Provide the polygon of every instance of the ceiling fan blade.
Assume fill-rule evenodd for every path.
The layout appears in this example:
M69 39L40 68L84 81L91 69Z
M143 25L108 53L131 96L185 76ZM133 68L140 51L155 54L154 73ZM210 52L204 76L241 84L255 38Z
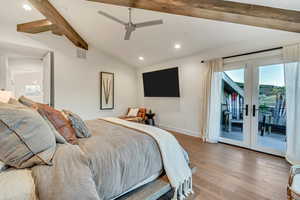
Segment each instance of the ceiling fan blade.
M127 30L125 34L124 40L130 40L131 34L133 31L131 30Z
M136 28L140 28L150 26L163 24L163 20L153 20L155 21L151 21L145 22L134 24Z
M121 24L125 25L128 24L123 21L113 16L111 16L111 15L106 13L102 11L98 11L98 14L102 15L108 18Z

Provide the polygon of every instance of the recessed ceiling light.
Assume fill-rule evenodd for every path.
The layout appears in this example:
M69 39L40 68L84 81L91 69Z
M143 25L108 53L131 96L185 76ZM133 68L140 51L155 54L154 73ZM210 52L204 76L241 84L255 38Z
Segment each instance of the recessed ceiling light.
M144 59L145 58L141 56L140 55L139 60L143 61Z
M23 9L27 11L31 11L32 9L32 7L31 6L27 4L23 4Z
M176 49L180 49L181 47L181 45L179 44L175 44L174 47Z

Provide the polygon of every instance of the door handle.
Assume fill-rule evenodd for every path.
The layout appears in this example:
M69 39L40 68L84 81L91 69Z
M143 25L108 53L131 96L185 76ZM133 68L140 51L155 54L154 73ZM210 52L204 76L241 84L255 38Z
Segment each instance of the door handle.
M253 105L253 111L252 109L253 115L254 118L256 115L256 105ZM258 110L258 109L257 108L257 110Z
M248 107L249 107L247 103L245 106L245 116L248 116Z

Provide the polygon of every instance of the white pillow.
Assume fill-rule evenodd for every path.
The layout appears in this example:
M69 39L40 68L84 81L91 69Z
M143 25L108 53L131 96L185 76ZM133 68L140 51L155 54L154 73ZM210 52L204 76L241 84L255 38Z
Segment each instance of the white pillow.
M0 102L4 103L8 103L9 99L12 98L13 98L12 92L6 91L0 91Z
M130 108L130 109L127 115L129 117L137 117L139 110L139 108Z
M9 170L5 171L2 173L0 173L0 200L33 200L37 199L35 188L36 188L32 175L30 170L26 169L19 170L13 169L14 170Z

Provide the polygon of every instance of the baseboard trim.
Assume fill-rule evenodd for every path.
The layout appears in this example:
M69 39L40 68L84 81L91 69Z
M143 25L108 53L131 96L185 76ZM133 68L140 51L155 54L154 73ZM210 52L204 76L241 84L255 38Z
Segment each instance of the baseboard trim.
M191 136L195 137L200 138L199 133L195 131L192 131L185 129L178 128L165 125L161 124L159 124L159 128L160 128L176 132L190 136Z

